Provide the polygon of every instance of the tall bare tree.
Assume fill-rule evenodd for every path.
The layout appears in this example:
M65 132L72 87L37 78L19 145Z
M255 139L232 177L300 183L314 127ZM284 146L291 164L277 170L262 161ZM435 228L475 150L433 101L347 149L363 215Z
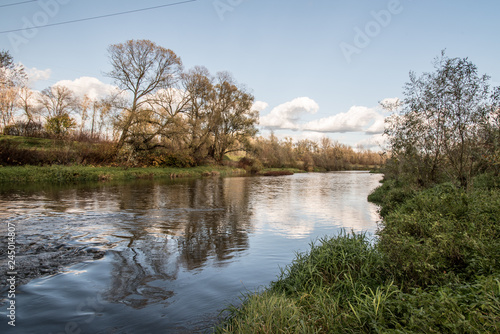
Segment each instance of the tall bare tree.
M5 51L0 51L0 116L4 128L14 121L14 114L16 107L16 101L18 97L19 91L22 87L26 86L27 78L23 65L15 64L11 55Z
M55 85L45 89L41 93L40 99L39 101L45 113L45 117L48 119L64 115L68 115L72 114L75 110L77 106L77 100L73 91L65 86Z
M109 77L113 78L118 86L122 89L128 91L131 95L131 99L130 103L121 116L119 124L121 129L121 134L117 144L117 150L119 150L131 136L131 128L141 120L141 112L147 109L142 107L148 102L150 96L161 89L168 89L177 81L182 69L182 64L180 58L172 51L157 45L149 40L130 40L124 43L111 45L108 50L112 67L112 71L107 74Z
M188 147L189 152L194 159L199 162L206 158L208 151L208 142L210 137L209 114L210 104L213 99L213 93L214 79L206 67L197 66L183 74L182 80L184 89L188 96L188 103L186 109L185 124L184 124L186 135L184 139Z
M63 136L68 134L69 130L76 126L76 121L70 116L77 111L79 107L79 103L73 91L65 86L59 85L55 85L45 89L41 93L40 99L39 101L45 114L46 122L46 127L49 133L59 136Z

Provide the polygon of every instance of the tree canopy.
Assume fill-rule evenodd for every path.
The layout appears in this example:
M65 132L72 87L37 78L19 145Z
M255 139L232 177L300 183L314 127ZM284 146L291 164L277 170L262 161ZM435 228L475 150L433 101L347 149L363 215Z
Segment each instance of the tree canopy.
M405 97L397 107L400 112L388 119L385 133L389 139L389 149L392 155L390 163L393 173L415 178L418 183L423 184L434 183L446 178L458 180L462 186L467 186L472 177L487 170L499 171L499 130L500 88L492 88L489 83L490 76L478 74L477 66L466 58L448 58L444 52L434 62L435 71L417 76L414 72L410 73L410 81L406 83L404 93ZM395 106L384 106L388 108Z

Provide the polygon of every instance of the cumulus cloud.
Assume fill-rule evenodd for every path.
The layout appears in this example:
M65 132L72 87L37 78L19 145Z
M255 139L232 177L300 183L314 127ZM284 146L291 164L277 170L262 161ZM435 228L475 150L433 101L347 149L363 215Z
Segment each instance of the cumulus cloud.
M384 132L385 128L385 117L381 116L383 115L378 114L375 118L375 120L373 124L367 129L364 131L368 134L380 134Z
M280 105L276 107L267 115L260 117L260 125L267 128L276 129L285 129L298 130L300 127L300 116L305 113L314 114L319 110L319 105L313 100L307 97L301 97Z
M72 81L70 80L63 80L56 83L55 85L61 85L66 87L70 89L74 92L77 97L82 97L85 95L92 99L98 99L117 92L117 87L112 85L106 84L102 82L98 79L93 77L82 77Z
M269 104L265 102L261 101L255 101L255 103L253 105L252 109L257 111L260 112L268 108Z
M38 81L45 80L49 79L52 73L51 69L40 70L35 67L31 68L26 68L25 66L25 71L28 77L29 83L32 84Z
M349 111L345 113L341 113L328 117L312 121L305 124L303 130L322 132L336 133L355 132L380 133L384 131L384 117L373 108L370 108L362 106L352 106Z

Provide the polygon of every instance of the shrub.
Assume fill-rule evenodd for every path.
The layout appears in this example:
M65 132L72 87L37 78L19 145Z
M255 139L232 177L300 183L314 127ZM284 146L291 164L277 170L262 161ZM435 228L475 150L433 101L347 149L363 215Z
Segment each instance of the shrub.
M380 250L387 255L393 271L401 281L422 287L453 281L467 280L477 275L488 275L500 271L500 223L500 191L486 191L480 189L469 193L451 184L444 184L421 192L387 214L378 233L380 238L378 245Z
M252 174L256 174L262 170L264 168L262 162L258 159L253 159L246 157L244 157L239 160L238 164L238 168L245 169L246 172Z
M48 133L57 136L64 136L68 134L70 130L76 127L76 123L74 119L72 119L67 113L62 115L53 117L48 119L46 125L46 129Z
M397 207L401 205L411 198L416 195L416 190L409 184L402 183L401 181L391 180L385 180L381 186L377 188L368 196L368 200L380 206L379 214L384 217L390 212L394 211Z

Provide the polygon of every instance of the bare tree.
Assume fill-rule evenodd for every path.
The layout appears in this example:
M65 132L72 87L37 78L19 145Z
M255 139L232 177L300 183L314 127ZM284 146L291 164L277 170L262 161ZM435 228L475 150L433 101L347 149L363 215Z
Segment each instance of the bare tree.
M12 56L7 51L0 51L0 115L4 128L14 121L14 113L16 109L16 103L18 96L19 90L26 85L27 77L23 66L14 63Z
M39 102L42 106L42 109L45 113L46 123L46 127L49 133L59 136L63 136L68 134L69 130L76 126L76 122L71 116L79 107L78 99L75 96L72 90L65 86L56 85L48 88L42 91Z
M186 134L184 140L192 157L198 162L200 162L205 159L208 151L208 143L210 136L209 115L210 104L213 99L213 93L214 79L205 67L197 66L182 75L182 79L183 87L187 94L188 98L188 103L186 107L184 127Z
M35 122L35 117L38 116L41 110L41 105L38 103L39 97L37 92L27 87L22 87L19 92L17 104L19 108L23 111L28 121L28 124Z
M107 75L115 80L116 84L122 89L128 91L132 96L130 104L123 112L118 123L121 128L121 134L117 144L118 151L131 136L130 129L141 120L141 112L144 111L143 105L147 103L150 96L161 89L169 89L177 80L182 68L182 64L180 58L172 51L157 45L149 40L130 40L124 43L112 45L108 48L112 69Z
M47 119L64 115L68 115L72 114L75 110L77 106L77 100L72 90L65 86L56 85L45 89L41 93L40 99L39 101L42 106L44 112Z

